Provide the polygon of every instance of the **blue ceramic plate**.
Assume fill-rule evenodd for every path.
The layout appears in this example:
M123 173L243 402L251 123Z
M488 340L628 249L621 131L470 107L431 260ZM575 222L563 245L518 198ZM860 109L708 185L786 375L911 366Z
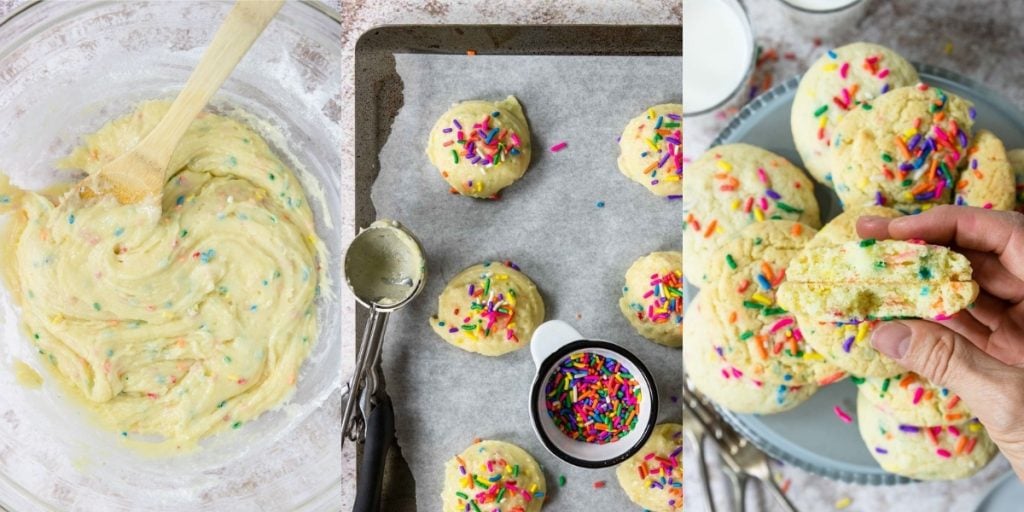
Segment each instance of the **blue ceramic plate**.
M856 409L856 387L847 380L823 389L804 404L788 412L766 416L737 414L721 410L725 418L739 431L769 455L783 461L830 478L863 484L888 485L910 482L909 479L885 472L873 459L858 432L856 421L847 425L839 420L832 409L838 404L852 415ZM782 155L798 165L801 161L792 140L790 126L790 110L800 77L795 77L763 94L744 107L714 141L711 146L741 142L761 147ZM978 113L976 127L989 129L1003 140L1007 149L1024 148L1024 113L975 81L948 71L927 65L915 64L923 81L972 101ZM824 222L842 212L837 197L827 187L817 185L816 191ZM1024 501L1024 487L1018 493L1018 504ZM687 292L691 299L697 289L687 286ZM984 508L980 510L1003 510Z
M979 503L975 509L975 512L1015 512L1020 511L1024 502L1024 486L1014 473L1010 472L995 483L987 494Z

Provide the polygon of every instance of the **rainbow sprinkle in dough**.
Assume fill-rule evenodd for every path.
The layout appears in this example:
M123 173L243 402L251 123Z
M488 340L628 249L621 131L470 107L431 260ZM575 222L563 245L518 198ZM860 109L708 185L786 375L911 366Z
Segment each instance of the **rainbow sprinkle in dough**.
M654 194L660 196L677 196L682 193L683 158L682 151L682 104L661 104L652 107L643 113L629 121L619 139L620 153L618 160L619 170L632 180L643 185Z
M682 267L682 256L680 252L653 252L636 260L626 272L625 284L619 302L620 310L634 328L644 337L661 344L672 347L682 346L683 302Z
M446 341L465 350L491 356L498 356L527 346L536 327L544 320L545 308L537 287L514 263L487 262L467 268L451 279L438 299L438 313L429 320L434 331Z
M684 224L683 253L685 257L683 271L691 285L702 286L710 282L707 272L714 251L748 225L773 220L787 220L798 221L814 228L820 226L819 208L813 192L813 185L804 172L779 155L757 147L745 144L729 144L713 148L688 165L684 189Z
M974 122L974 110L971 103L937 88L920 84L893 90L869 104L865 103L845 117L837 126L831 156L833 176L836 191L845 208L873 205L892 207L904 213L918 213L936 204L949 203L955 186L959 166L966 158Z
M829 50L816 61L802 77L795 96L791 113L791 126L794 143L807 170L821 183L832 186L832 179L829 158L834 128L849 112L893 89L918 83L919 77L912 65L891 49L871 43L858 42Z
M907 477L925 480L949 480L969 477L982 469L996 455L996 447L981 424L972 418L956 424L930 425L915 425L901 422L868 400L863 392L858 395L857 415L859 431L872 456L886 471Z
M521 105L515 97L511 96L499 102L479 101L466 101L455 105L441 116L431 131L426 151L430 160L450 186L450 193L473 197L495 199L500 191L520 178L528 168L531 156L530 133Z
M477 442L446 462L444 486L441 495L443 512L539 512L545 500L546 486L544 475L534 458L517 446L500 441L486 440Z
M866 319L910 317L944 320L972 304L979 292L978 284L972 280L972 268L967 258L945 247L910 241L864 239L834 246L818 247L802 251L791 263L788 279L779 291L778 298L781 305L805 318L821 322L841 322Z
M616 475L621 487L635 504L651 512L677 512L683 509L683 470L681 457L683 448L682 424L664 423L655 427L650 438L639 451L619 465L616 470Z
M133 205L122 205L109 195L84 199L73 193L54 200L34 192L19 193L20 209L9 224L4 258L6 283L21 307L23 328L55 375L103 424L131 441L139 434L159 436L160 444L140 441L148 451L185 451L206 436L227 429L235 429L281 403L292 392L301 367L317 338L315 299L322 281L318 262L324 247L316 235L313 216L299 181L253 130L229 118L203 113L191 125L172 156L160 206L152 199ZM107 162L127 151L166 114L169 103L147 101L132 114L110 123L91 136L60 165L94 174Z
M546 407L549 416L560 431L573 440L602 444L614 442L630 433L636 426L643 396L637 379L614 358L588 352L577 352L564 357L553 370L544 387Z

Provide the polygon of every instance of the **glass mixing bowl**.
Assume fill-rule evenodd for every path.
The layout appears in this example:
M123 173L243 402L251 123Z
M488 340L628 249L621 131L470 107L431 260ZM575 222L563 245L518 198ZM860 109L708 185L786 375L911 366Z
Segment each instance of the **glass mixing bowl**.
M210 108L253 125L302 178L317 217L317 230L328 249L330 282L324 283L319 304L319 339L299 378L294 396L283 406L236 430L211 437L195 452L174 457L150 458L124 447L113 432L100 429L52 383L19 326L19 313L6 290L0 291L0 507L15 510L278 510L339 508L341 478L339 409L340 395L340 267L329 263L340 260L340 98L341 70L340 19L316 3L288 2L219 92ZM181 87L232 4L228 2L48 2L25 6L0 24L0 167L16 185L33 188L68 179L54 170L54 162L107 121L131 111L142 99L172 98ZM16 383L13 370L14 361L28 362L47 380L42 389L29 389Z

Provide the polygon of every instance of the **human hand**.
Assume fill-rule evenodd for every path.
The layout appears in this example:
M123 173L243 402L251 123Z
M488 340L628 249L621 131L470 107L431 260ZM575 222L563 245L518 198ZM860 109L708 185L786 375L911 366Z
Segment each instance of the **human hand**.
M920 214L892 219L869 216L860 218L857 225L858 234L864 238L907 240L921 239L928 243L948 246L967 257L973 266L973 277L981 289L974 306L944 321L918 320L901 320L885 322L875 330L871 339L873 346L905 367L958 394L976 415L1000 450L1010 462L1019 478L1024 479L1024 215L1014 212L994 211L977 208L943 205Z

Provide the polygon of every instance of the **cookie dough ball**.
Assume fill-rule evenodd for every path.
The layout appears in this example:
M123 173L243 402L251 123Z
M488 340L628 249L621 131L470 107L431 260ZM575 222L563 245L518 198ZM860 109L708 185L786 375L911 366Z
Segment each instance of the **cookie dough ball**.
M963 401L948 389L934 385L926 379L912 372L905 372L889 378L867 378L854 380L864 398L901 423L915 425L957 425L970 420L973 416Z
M829 153L835 126L850 112L858 109L863 102L869 102L892 89L919 83L918 74L910 63L891 49L872 43L858 42L830 50L816 61L802 77L795 95L791 112L791 126L794 143L806 168L816 180L828 186L832 186Z
M702 286L709 282L706 275L709 258L719 247L748 225L769 220L792 220L814 227L820 226L819 208L813 192L813 185L804 172L779 155L757 147L745 144L730 144L713 148L687 166L684 184L684 229L683 252L686 256L684 263L684 273L691 284Z
M531 154L530 131L521 106L516 97L511 96L500 102L481 101L467 101L456 104L441 116L430 133L427 154L432 163L451 187L450 192L477 198L495 198L500 191L520 178L529 166Z
M957 170L966 157L973 126L973 108L970 102L936 88L920 84L893 90L848 114L838 123L831 153L831 167L836 191L845 209L873 205L893 207L905 213L917 213L936 204L949 203L955 185Z
M632 502L651 512L668 512L681 511L683 507L683 470L681 458L683 447L682 424L664 423L656 426L648 440L638 452L617 467L616 474L619 483Z
M701 293L693 301L686 311L687 319L684 328L683 362L688 381L701 393L724 408L740 413L771 414L789 410L809 399L818 389L817 385L790 386L785 384L767 384L749 375L748 370L739 368L728 359L731 354L725 349L734 345L740 340L728 338L711 305L705 301L707 294Z
M975 136L968 151L966 165L961 173L956 186L955 204L979 207L998 210L1013 210L1016 204L1015 191L1015 175L1002 142L992 133L986 130L979 130Z
M1015 149L1007 152L1008 161L1014 174L1015 184L1015 209L1020 212L1024 212L1024 149Z
M652 107L629 122L623 132L619 142L621 152L618 161L618 167L623 174L632 180L643 185L654 194L660 196L678 195L682 193L682 104L661 104Z
M787 267L792 259L814 235L815 229L792 221L767 221L746 227L713 255L709 273L715 280L703 290L724 330L725 339L731 342L723 347L727 359L751 378L769 385L799 386L808 384L825 385L842 378L845 374L807 346L795 318L776 303L776 291L785 278Z
M468 510L502 510L530 512L539 512L542 508L546 493L546 482L540 467L532 456L517 446L502 441L484 440L469 447L460 454L446 462L444 486L441 496L443 512L464 512Z
M682 265L682 255L678 252L653 252L636 260L627 271L619 305L623 314L640 335L657 343L672 347L682 346L683 302Z
M940 426L924 426L903 424L874 405L861 392L858 397L857 415L859 431L871 454L885 471L912 478L926 480L949 480L969 477L979 471L995 456L996 448L981 424L972 419L956 425Z
M536 285L512 263L485 262L465 269L450 280L438 299L438 313L429 320L435 332L446 341L464 350L490 356L497 356L525 347L529 342L536 327L544 321L545 307Z
M904 371L895 361L873 348L870 343L871 332L879 324L879 320L863 320L839 319L834 322L815 321L796 314L796 318L807 344L833 364L854 376L889 378ZM887 218L893 218L903 215L894 209L876 206L845 211L822 228L806 246L805 251L813 251L859 239L856 230L856 222L860 217L869 215Z

